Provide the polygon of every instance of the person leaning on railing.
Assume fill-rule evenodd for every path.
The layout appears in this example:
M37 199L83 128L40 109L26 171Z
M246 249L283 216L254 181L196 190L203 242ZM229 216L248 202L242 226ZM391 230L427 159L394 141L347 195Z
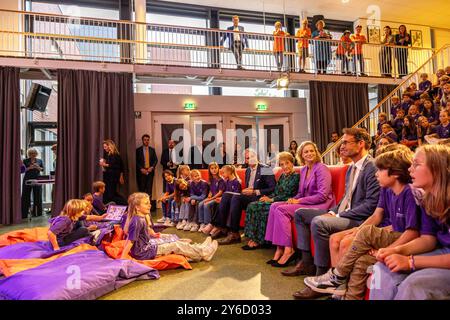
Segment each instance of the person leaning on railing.
M395 55L397 60L399 77L403 77L408 75L408 48L395 48ZM399 34L395 35L395 45L405 47L411 45L411 38L407 30L405 25L399 25Z
M286 35L287 37L290 34L282 30L282 24L279 20L275 24L275 30L273 33L274 39L273 46L273 50L276 63L278 72L282 71L284 60L284 52L285 48L284 43Z
M392 34L392 30L389 26L385 26L384 29L384 35L382 39L381 44L383 45L380 52L380 59L381 75L384 77L392 77L392 49L390 46L395 44L395 38Z
M226 29L233 32L226 32L222 37L220 41L221 47L228 38L228 45L230 50L232 51L235 58L238 69L243 69L242 64L242 53L244 49L249 47L247 35L244 32L244 27L239 25L239 16L233 16L232 20L234 24Z
M311 39L312 34L311 30L308 26L308 21L306 17L302 22L302 27L298 30L296 34L296 38L298 38L298 42L297 46L298 48L299 62L299 72L305 72L306 62L306 58L308 57L309 51L308 53L309 45L309 39Z
M340 37L340 41L336 50L337 59L342 61L341 62L341 74L351 74L350 62L352 58L350 57L352 56L353 44L351 38L350 39L351 31L349 30L345 30L341 38Z
M367 43L366 37L362 34L361 33L362 29L362 25L358 25L355 29L355 34L352 34L350 38L354 44L353 51L352 50L353 60L354 70L354 74L357 74L357 64L359 63L360 70L360 75L362 76L366 76L365 71L364 65L363 48L362 50L363 44Z
M331 45L330 41L325 40L332 40L332 36L329 31L325 29L325 23L323 20L319 20L316 24L317 29L312 34L312 38L315 40L322 40L316 42L314 46L314 56L316 67L318 73L326 73L328 65L330 62L332 54L331 51Z

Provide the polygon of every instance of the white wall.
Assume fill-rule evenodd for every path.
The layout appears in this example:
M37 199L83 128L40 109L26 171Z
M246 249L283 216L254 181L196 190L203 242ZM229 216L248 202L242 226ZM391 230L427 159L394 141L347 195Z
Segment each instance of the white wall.
M134 97L135 103L135 111L141 112L141 119L136 119L136 136L138 140L145 133L150 133L152 137L154 133L152 126L153 120L152 115L157 114L180 114L205 115L224 116L223 129L230 128L226 120L227 116L236 115L260 115L289 116L290 122L290 138L298 141L302 141L310 138L308 131L306 99L302 98L287 98L253 97L213 96L190 96L184 95L150 94L136 93ZM187 112L183 109L184 103L189 101L196 103L198 109L194 112ZM268 111L263 113L256 111L256 103L264 103L268 105Z

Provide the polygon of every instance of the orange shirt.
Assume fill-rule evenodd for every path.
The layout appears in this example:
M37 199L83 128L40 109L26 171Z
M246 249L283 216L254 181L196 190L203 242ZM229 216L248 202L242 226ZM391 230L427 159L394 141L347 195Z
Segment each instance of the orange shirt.
M344 55L347 53L351 53L352 41L349 36L342 36L338 45L338 47L336 51L336 54L340 55Z
M308 39L311 39L311 34L312 36L311 29L307 27L306 29L299 29L296 34L297 39L298 38L303 38L298 40L298 49L303 48L307 48L309 47L309 43Z
M365 42L366 44L366 37L362 34L353 34L351 35L351 39L354 43L355 41L355 47L352 53L355 54L362 54L362 46Z
M273 32L274 38L273 52L284 52L284 40L286 35L287 35L284 31L280 30L279 31L275 31Z

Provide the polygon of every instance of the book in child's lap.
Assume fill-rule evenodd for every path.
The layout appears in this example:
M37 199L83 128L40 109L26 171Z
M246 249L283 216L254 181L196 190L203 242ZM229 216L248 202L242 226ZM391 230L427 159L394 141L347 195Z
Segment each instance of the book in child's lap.
M161 234L159 238L154 238L150 239L149 243L160 245L166 243L176 242L177 241L181 239L175 234Z

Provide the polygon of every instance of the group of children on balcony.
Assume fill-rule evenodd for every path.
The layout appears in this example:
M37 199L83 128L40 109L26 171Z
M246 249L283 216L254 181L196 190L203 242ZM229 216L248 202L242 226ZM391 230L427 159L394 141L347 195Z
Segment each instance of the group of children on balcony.
M436 84L432 84L426 73L421 74L421 81L418 87L416 83L411 83L406 90L402 93L402 97L395 96L391 97L390 120L387 113L380 113L375 142L377 147L391 143L398 142L408 147L413 151L421 144L443 142L450 137L450 66L443 70L439 70L436 75L438 80Z

